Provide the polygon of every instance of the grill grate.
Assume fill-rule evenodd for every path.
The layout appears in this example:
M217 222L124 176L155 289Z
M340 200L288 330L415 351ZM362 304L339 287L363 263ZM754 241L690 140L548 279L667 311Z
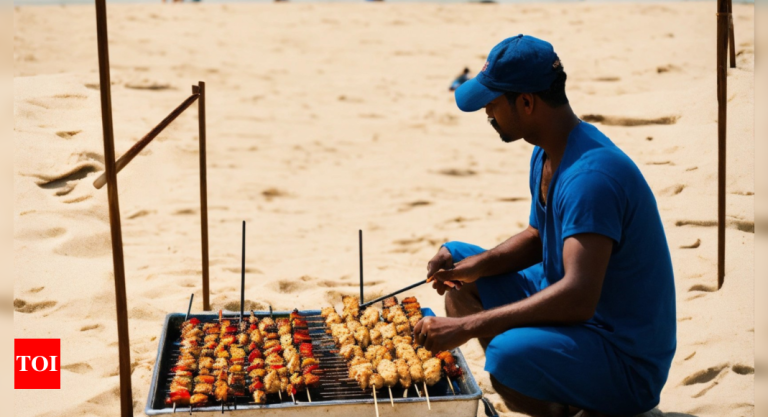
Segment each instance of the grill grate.
M315 311L302 312L307 322L314 354L320 363L322 372L320 386L309 390L312 405L323 403L336 404L345 400L372 400L373 393L370 387L363 391L356 382L348 377L348 369L346 360L340 356L331 335L327 333L324 319ZM180 334L179 325L184 321L184 315L170 315L164 330L164 346L160 346L156 371L160 377L155 380L148 404L148 409L157 410L168 409L164 402L170 392L170 384L174 376L171 370L180 355ZM276 394L267 394L267 404L256 404L250 395L234 398L230 397L227 403L214 402L212 395L207 406L196 408L184 407L173 409L178 413L207 412L219 410L226 411L234 411L240 409L257 409L270 406L293 405L293 399L283 393L282 399ZM428 389L430 399L449 397L475 395L471 388L476 386L462 358L461 364L464 375L457 381L452 381L455 395L451 390L445 377ZM203 323L218 321L218 316L210 314L193 315ZM299 405L309 403L310 399L306 391L295 394L295 399ZM392 397L396 399L405 397L405 390L398 385L392 388ZM387 388L381 388L376 391L379 401L389 401L389 392ZM239 326L240 322L239 315L226 315L222 318L230 320L233 326ZM413 387L407 391L407 398L417 398L417 393ZM260 318L269 316L269 313L256 312L256 316ZM275 313L274 318L288 317L286 313ZM470 387L470 392L462 392L462 387ZM461 354L454 350L454 356ZM419 391L423 390L422 386L418 386ZM247 384L251 382L248 377Z

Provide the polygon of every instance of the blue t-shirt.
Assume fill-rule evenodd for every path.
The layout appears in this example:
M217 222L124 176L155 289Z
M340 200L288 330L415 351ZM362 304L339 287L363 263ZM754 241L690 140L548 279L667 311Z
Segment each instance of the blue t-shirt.
M592 124L582 122L570 133L563 157L550 182L546 207L540 200L540 179L546 155L540 147L535 148L531 159L530 184L532 199L530 225L539 230L543 245L543 267L542 288L557 282L564 276L563 250L565 238L581 233L595 233L609 237L614 243L595 316L585 324L601 334L617 348L637 361L646 363L647 377L665 379L676 348L676 313L674 279L670 253L654 195L635 163Z

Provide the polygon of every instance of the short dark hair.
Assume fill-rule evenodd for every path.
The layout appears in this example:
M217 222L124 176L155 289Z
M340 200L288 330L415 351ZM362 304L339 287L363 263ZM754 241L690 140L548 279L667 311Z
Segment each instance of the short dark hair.
M556 79L552 83L548 89L543 91L532 93L542 99L545 103L551 107L559 107L568 104L569 102L565 92L565 86L567 75L564 70L560 70L557 75ZM505 92L506 97L511 103L515 102L517 98L521 93L517 92Z

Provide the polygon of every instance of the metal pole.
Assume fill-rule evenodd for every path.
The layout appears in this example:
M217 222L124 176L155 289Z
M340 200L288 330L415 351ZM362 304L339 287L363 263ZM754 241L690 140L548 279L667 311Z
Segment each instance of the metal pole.
M241 291L240 316L241 324L243 319L244 313L244 299L245 277L245 269L246 231L246 223L243 219L242 226L242 242L241 277Z
M360 273L359 271L360 285L360 296L359 305L362 305L364 302L364 289L363 266L363 255L362 230L359 230L359 265Z
M726 57L728 42L728 31L729 17L727 0L718 0L717 27L717 87L718 109L718 289L723 286L725 273L725 250L726 176L726 132L727 110L727 86Z
M736 62L735 39L734 32L733 15L733 11L732 0L728 0L728 30L729 47L730 55L730 68L736 68Z
M120 395L121 417L133 416L133 407L131 382L130 349L124 263L116 171L111 102L111 85L109 67L108 39L106 5L106 0L96 0L97 40L100 82L101 109L104 149L104 159L106 175L114 274L118 336Z
M210 311L209 284L209 258L208 225L207 190L206 138L205 97L205 83L200 81L198 86L193 86L193 92L196 88L199 94L198 108L199 128L199 156L201 220L202 254L202 282L203 304L203 311Z

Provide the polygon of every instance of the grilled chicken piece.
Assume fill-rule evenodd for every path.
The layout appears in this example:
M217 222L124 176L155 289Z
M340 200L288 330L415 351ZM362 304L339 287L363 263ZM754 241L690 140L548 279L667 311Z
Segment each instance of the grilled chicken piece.
M285 348L285 347L290 346L293 344L293 339L292 335L290 333L281 335L279 340L281 345Z
M210 395L213 393L213 385L208 383L196 383L194 389L193 393L197 394L201 394Z
M321 309L321 316L322 318L326 318L332 313L336 313L336 311L334 307L332 306L328 306L330 307L325 307Z
M286 323L278 327L278 335L282 336L284 335L288 335L290 336L292 332L292 329L289 323Z
M265 376L263 381L266 393L276 393L280 391L280 378L277 371L271 371Z
M257 404L265 404L267 399L266 397L266 393L262 390L254 390L253 395L254 402Z
M301 391L305 389L305 384L304 377L298 373L293 373L290 377L289 379L291 384L297 391Z
M386 339L382 341L382 346L386 348L388 351L393 352L394 352L395 348L395 346L394 342L390 339Z
M386 385L385 384L384 379L380 374L375 373L370 376L369 383L372 388L377 389L381 388Z
M463 372L456 362L455 357L448 351L442 351L435 355L435 357L441 360L443 365L443 369L448 377L453 378L460 378Z
M293 345L289 345L283 349L283 357L287 362L291 360L294 356L299 356L299 355L296 349Z
M213 358L209 357L200 357L198 364L199 368L201 369L205 368L209 369L212 369L214 365L214 361Z
M173 378L170 387L171 392L184 390L189 392L192 388L192 377L185 377L177 376Z
M343 335L338 337L337 340L337 345L341 347L352 344L356 344L356 340L352 334L345 334Z
M401 306L397 305L388 309L387 313L384 317L387 322L393 322L395 316L399 314L403 314L404 312Z
M198 357L200 356L202 351L202 347L198 346L190 346L186 347L181 347L179 352L183 355L190 355L194 357Z
M404 359L396 359L394 363L398 377L398 381L403 388L408 389L411 385L411 377L409 367Z
M397 371L395 364L391 361L387 359L383 359L378 363L377 368L378 373L384 380L384 385L391 387L397 384L399 379Z
M373 328L376 323L380 321L380 312L377 308L373 307L368 307L363 313L360 319L360 323L364 326L369 328Z
M249 336L251 341L256 343L257 345L261 345L263 342L263 336L260 330L259 329L255 329L250 332Z
M380 331L384 339L391 339L398 334L395 326L393 323L389 323L382 326L381 327Z
M436 358L431 358L423 362L425 381L427 385L431 386L435 384L440 380L441 376L441 361Z
M370 330L369 335L370 333L371 343L377 345L381 345L383 341L383 338L380 331L375 328Z
M226 358L220 357L219 358L218 357L213 365L213 369L218 370L224 369L228 367L228 362Z
M252 310L250 316L248 320L249 324L258 324L259 319L255 316L253 311Z
M370 345L368 349L365 354L365 358L370 361L375 368L377 367L380 361L384 359L391 360L393 359L388 349L383 346Z
M230 354L233 360L234 359L244 358L246 357L246 353L242 346L232 345L230 348Z
M400 359L407 359L411 357L416 356L415 350L413 348L410 344L401 343L396 345L396 357Z
M406 336L410 334L412 334L412 330L408 322L406 321L405 323L396 325L396 330L398 334L399 335Z
M229 389L225 381L220 380L215 383L214 388L214 396L216 400L222 402L226 402L228 397L228 393Z
M409 372L411 376L412 381L417 384L425 381L424 371L422 363L418 358L414 358L407 361L409 368Z
M326 325L330 326L331 324L336 323L342 323L342 319L341 318L337 313L333 312L326 317L325 321Z
M402 344L412 345L412 337L409 335L402 335L404 336L397 335L399 336L395 336L392 340L396 346Z
M304 382L307 387L314 388L318 386L319 386L320 381L320 377L318 375L310 374L306 374L304 375L303 376Z
M194 407L201 407L206 405L208 401L208 395L204 393L197 393L193 395L192 395L190 399L190 405ZM197 392L197 387L195 391Z
M362 390L366 390L369 384L369 381L372 374L372 365L369 363L360 363L360 364L350 367L349 374L349 378L354 379L358 384Z
M276 353L271 353L273 354L268 355L266 359L265 360L266 365L270 366L277 365L281 365L285 364L283 359L280 355Z
M249 377L254 378L263 378L267 375L267 370L263 368L259 368L257 369L252 369L248 374Z
M354 337L360 347L364 349L370 344L371 340L369 331L367 327L361 326L354 332Z
M289 371L289 372L294 373L299 372L301 368L300 363L300 359L298 354L297 354L290 357L292 358L287 361L287 367Z
M345 345L340 349L339 354L343 357L348 361L353 357L364 357L363 351L360 346L354 345Z
M359 321L355 320L349 320L345 322L346 328L352 333L353 333L362 325Z
M426 349L422 347L421 347L416 351L418 358L423 362L427 361L429 359L433 356L431 352Z
M420 315L416 316L416 315L409 317L409 323L412 328L415 328L416 324L421 320L422 316Z
M249 335L246 333L239 333L236 338L236 342L240 345L247 346L249 342Z

